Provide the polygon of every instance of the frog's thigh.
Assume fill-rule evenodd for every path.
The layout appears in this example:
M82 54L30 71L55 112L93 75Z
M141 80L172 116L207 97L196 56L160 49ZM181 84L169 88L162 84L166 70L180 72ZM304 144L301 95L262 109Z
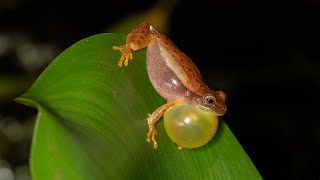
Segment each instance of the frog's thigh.
M150 26L150 24L146 22L144 22L140 24L130 32L127 38L127 43L129 43L132 50L138 50L147 47L149 43L150 44L152 37L152 36L149 30Z
M140 33L136 34L132 34L130 41L130 48L133 50L137 50L142 49L148 46L150 43L152 39L152 37L150 33Z

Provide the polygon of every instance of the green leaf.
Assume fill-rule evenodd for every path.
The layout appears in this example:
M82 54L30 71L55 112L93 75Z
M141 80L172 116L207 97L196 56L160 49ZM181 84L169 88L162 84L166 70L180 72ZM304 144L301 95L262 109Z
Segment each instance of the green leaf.
M165 102L152 87L147 75L145 61L145 50L134 52L134 60L129 62L129 66L121 68L117 66L121 53L112 49L112 45L122 45L125 41L125 36L114 34L99 34L80 41L63 52L47 67L28 92L16 99L20 102L37 108L39 111L32 144L31 157L31 168L33 179L37 180L62 179L131 179L135 178L150 179L262 179L253 164L223 120L221 120L217 134L208 144L200 148L179 150L166 134L162 120L156 125L159 132L157 138L159 145L157 150L153 149L153 145L146 142L146 136L148 129L146 119L148 115Z

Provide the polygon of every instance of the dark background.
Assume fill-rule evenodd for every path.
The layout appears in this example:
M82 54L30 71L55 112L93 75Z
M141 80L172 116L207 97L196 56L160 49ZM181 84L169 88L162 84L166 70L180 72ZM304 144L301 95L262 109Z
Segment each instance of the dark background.
M320 4L317 0L292 1L262 0L258 1L240 0L219 0L217 1L178 1L169 18L169 28L168 37L179 47L194 60L201 72L205 82L212 88L224 90L228 96L228 111L224 119L254 163L264 179L319 179L320 143L319 99L320 87L320 59L319 46ZM83 38L99 33L105 32L107 28L121 19L151 7L157 2L144 0L136 1L125 0L119 1L79 1L73 0L67 1L59 0L51 1L29 0L0 1L0 47L0 76L13 77L37 77L52 59L66 48ZM0 121L9 116L22 125L37 112L33 109L14 103L11 99L19 95L20 91L7 98L2 98L0 105ZM21 151L13 149L20 148L29 149L30 143L30 137L24 142L10 142L0 159L5 160L12 167L28 164L28 151L22 155L17 155ZM44 55L43 61L29 66L27 61L23 59L23 52L30 53L28 49L22 52L18 50L19 44L27 43L40 51L46 50L50 55ZM13 42L6 50L1 44L4 39ZM28 82L20 81L28 87L34 81Z

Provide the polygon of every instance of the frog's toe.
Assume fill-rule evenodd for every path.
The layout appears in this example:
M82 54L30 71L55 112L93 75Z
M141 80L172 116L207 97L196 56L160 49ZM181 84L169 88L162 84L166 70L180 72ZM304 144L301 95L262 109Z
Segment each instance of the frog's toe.
M113 50L120 50L122 53L123 46L124 45L120 46L113 46Z
M158 133L156 129L152 130L150 130L147 135L147 142L149 142L150 143L152 139L154 146L154 148L157 149L158 148L158 144L156 140L156 138L155 138Z
M118 66L121 67L122 67L123 62L124 62L126 57L122 55L118 63Z
M155 132L152 136L152 140L154 144L154 149L157 149L158 148L158 144L155 138L155 136L159 133Z
M130 52L125 56L124 65L127 66L128 66L128 63L130 59L131 61L133 57L132 56L132 52Z

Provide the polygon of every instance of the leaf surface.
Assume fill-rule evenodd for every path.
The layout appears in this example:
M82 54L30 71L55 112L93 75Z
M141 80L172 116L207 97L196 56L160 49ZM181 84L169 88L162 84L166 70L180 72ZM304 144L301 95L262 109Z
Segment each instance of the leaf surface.
M54 60L39 77L30 90L16 100L20 102L38 108L38 115L32 144L31 157L31 168L33 179L37 180L46 179L105 179L109 178L124 179L140 178L147 179L261 179L259 173L226 124L220 119L219 129L215 137L206 145L200 148L179 150L166 134L162 120L157 123L159 148L154 150L153 145L146 142L146 136L148 129L146 119L149 114L166 102L153 88L148 78L145 60L145 50L134 52L134 60L129 62L129 66L121 68L117 66L121 53L112 49L112 45L122 45L125 41L125 36L116 34L99 34L82 40L67 49Z

